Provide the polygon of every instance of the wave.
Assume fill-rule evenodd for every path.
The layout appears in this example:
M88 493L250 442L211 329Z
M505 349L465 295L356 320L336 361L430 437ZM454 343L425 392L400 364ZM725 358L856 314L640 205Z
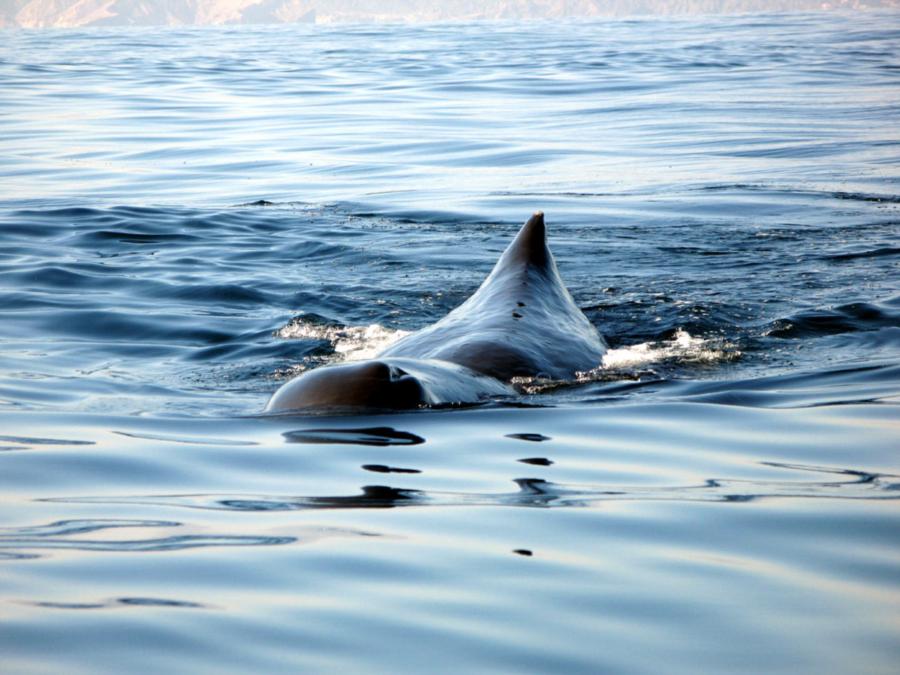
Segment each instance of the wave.
M873 258L877 258L900 255L900 247L886 246L873 249L835 254L825 255L821 259L833 261L850 261L860 259Z
M336 527L303 527L294 536L285 536L198 532L166 536L133 536L125 540L109 530L128 529L157 531L187 526L179 521L107 519L86 519L57 521L42 525L7 528L0 528L0 559L35 559L48 550L63 550L102 553L108 552L119 553L175 552L201 548L228 547L280 546L298 543L307 543L334 536L376 536L375 533ZM49 499L44 501L63 501L67 500ZM238 509L247 510L237 505Z
M858 302L845 304L829 309L816 309L799 312L789 317L775 321L765 333L768 337L791 339L813 338L840 334L882 330L888 328L900 328L900 296L882 303Z

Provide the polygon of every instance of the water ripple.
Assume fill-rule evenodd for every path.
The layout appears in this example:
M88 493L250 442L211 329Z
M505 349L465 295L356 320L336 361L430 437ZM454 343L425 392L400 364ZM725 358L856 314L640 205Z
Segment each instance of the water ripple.
M538 478L515 478L518 490L510 493L456 493L372 485L363 486L358 495L291 497L264 495L208 495L204 494L120 497L49 498L44 501L73 503L154 505L213 510L256 511L294 511L301 510L449 506L587 507L610 501L737 502L743 503L770 498L795 498L889 500L900 499L900 476L865 472L858 470L763 461L767 467L828 474L844 479L823 481L766 481L711 478L698 485L672 486L609 486L561 484Z
M297 541L296 537L244 535L208 535L190 534L125 540L117 538L105 539L87 539L79 536L120 528L161 528L180 527L182 523L169 521L113 520L97 519L60 521L41 526L14 528L3 528L0 532L0 551L16 556L18 551L28 551L54 549L101 552L147 552L178 551L204 547L263 546L291 544Z

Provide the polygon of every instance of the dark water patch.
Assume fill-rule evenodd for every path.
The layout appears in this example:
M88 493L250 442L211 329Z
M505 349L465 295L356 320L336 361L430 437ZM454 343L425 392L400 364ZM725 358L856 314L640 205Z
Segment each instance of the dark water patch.
M884 328L900 328L900 311L887 304L856 302L829 309L811 310L798 313L791 317L777 321L767 332L769 337L798 339L811 338L844 333L880 330Z
M506 437L521 440L536 442L541 442L551 440L551 438L542 434L529 432L525 433L518 433L506 434Z
M180 523L172 521L159 521L116 519L84 519L80 520L67 520L57 521L44 525L15 528L0 528L0 533L6 532L8 536L22 536L45 537L77 535L116 528L146 527L150 528L165 527L178 527Z
M4 551L0 550L0 561L18 561L39 559L41 556L35 554Z
M900 196L894 195L879 195L838 191L831 193L833 197L843 200L872 202L877 203L883 203L900 204Z
M153 244L177 242L188 242L196 240L196 236L185 233L173 233L169 232L151 233L134 232L130 231L98 230L81 235L79 243L87 245L98 244L108 241L130 244Z
M132 528L153 529L182 526L179 522L156 521L115 521L114 520L61 521L44 526L16 528L3 528L0 532L0 550L24 550L28 552L48 550L71 550L93 552L107 552L126 553L180 551L197 548L245 546L267 546L294 543L297 538L281 536L191 534L135 539L88 539L79 535L102 532L112 528Z
M387 466L382 464L365 464L360 467L367 471L378 473L418 474L423 472L417 469L413 469Z
M22 209L13 211L11 215L14 217L33 218L40 220L48 219L53 220L60 218L64 219L73 218L91 218L105 215L103 210L84 207L65 207L63 208L35 209Z
M523 463L539 466L550 466L554 464L552 460L542 457L533 457L529 458L524 458L516 460L517 461Z
M355 429L327 428L317 428L288 431L282 434L287 443L322 444L346 444L372 446L396 446L417 445L425 443L425 439L418 435L389 427L372 427Z
M44 446L81 446L94 445L95 441L33 437L29 437L0 435L0 441L19 444L23 446L39 445Z
M858 260L856 259L877 258L900 255L900 247L894 247L886 246L868 250L842 253L823 256L823 260L838 261L836 262Z
M420 490L401 489L380 485L367 485L362 487L360 494L345 496L319 496L288 498L267 497L257 498L245 498L240 496L216 499L215 503L199 508L205 508L246 511L287 511L316 509L380 509L414 505L422 503L425 496Z
M111 609L119 607L155 607L181 609L194 609L209 608L208 606L200 603L162 598L142 597L123 597L95 603L85 602L42 601L27 603L37 607L48 609L77 610Z
M239 305L237 306L271 304L272 299L266 294L254 289L232 284L209 285L205 284L186 284L173 287L163 295L175 299L187 301L201 305L224 306Z
M59 226L56 224L43 224L37 223L19 224L14 221L4 224L4 231L5 239L11 242L20 237L26 238L45 239L59 233Z
M41 602L28 603L37 607L49 609L80 610L102 609L110 606L106 603L70 602L41 601Z
M237 206L244 207L249 207L253 206L258 207L274 206L275 203L264 199L260 199L255 201L240 204Z
M126 606L153 607L176 608L205 608L205 605L198 603L186 601L161 598L141 597L124 597L115 599L115 604Z

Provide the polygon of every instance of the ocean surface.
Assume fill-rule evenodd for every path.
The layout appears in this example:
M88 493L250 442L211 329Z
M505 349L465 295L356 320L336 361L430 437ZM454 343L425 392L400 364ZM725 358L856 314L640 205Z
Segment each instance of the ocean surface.
M0 669L5 673L311 672L684 673L897 673L900 637L900 13L823 14L738 17L360 27L296 26L0 32ZM519 397L471 408L343 417L261 415L269 395L286 379L312 366L372 355L392 340L437 320L472 294L523 221L537 208L546 212L551 247L575 300L611 344L605 360L571 382L525 381Z

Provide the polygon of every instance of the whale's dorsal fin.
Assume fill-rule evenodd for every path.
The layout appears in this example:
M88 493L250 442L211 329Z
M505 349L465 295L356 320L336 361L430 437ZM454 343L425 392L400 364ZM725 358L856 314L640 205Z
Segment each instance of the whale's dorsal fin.
M497 264L498 269L511 265L533 267L545 270L552 262L552 256L547 245L543 212L537 210L523 226L515 238L506 249Z

